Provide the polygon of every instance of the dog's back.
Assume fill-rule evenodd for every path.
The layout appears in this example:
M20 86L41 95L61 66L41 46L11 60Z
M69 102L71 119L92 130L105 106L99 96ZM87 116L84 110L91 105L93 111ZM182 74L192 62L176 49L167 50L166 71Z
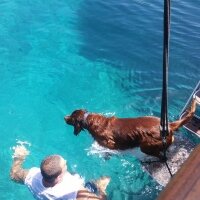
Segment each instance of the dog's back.
M138 130L142 128L147 129L151 129L155 127L155 126L159 126L160 122L160 119L158 117L148 116L144 116L146 117L130 118L116 118L116 119L113 124L113 128L120 129L118 128L122 129L122 133L124 129L131 129L133 131ZM127 132L126 130L125 132Z
M140 142L140 141L145 140L146 135L155 132L155 131L159 133L159 129L160 119L156 117L149 116L136 118L126 118L106 117L101 115L95 114L90 114L87 119L87 126L85 127L93 137L100 145L105 146L111 149L120 149L122 150L139 146ZM156 136L154 137L159 137L159 134Z

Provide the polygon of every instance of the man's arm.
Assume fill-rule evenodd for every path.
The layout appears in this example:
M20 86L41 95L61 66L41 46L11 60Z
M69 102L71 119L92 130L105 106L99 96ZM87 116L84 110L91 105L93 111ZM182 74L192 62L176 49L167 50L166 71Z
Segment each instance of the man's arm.
M102 197L102 195L98 195L98 196L95 194L91 192L86 189L82 189L78 191L77 195L76 200L90 200L88 199L95 200L106 200L106 196L105 193Z
M10 176L12 180L20 183L24 183L26 177L29 171L30 170L23 169L22 165L25 160L26 157L29 153L25 147L23 146L16 146L14 150L15 150L14 152L13 159L14 157L13 162L10 172Z
M98 190L98 195L96 195L96 194L89 191L87 190L89 189L84 188L80 189L77 194L76 200L83 200L87 199L90 200L88 199L97 200L105 200L107 199L106 190L107 187L110 181L110 177L104 176L94 182Z

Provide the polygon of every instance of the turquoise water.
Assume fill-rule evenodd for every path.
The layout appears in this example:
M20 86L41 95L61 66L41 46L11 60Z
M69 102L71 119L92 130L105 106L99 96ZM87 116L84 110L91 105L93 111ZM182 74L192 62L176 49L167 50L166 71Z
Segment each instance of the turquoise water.
M131 117L146 115L160 115L160 111L162 76L162 15L163 3L155 0L135 0L113 1L89 0L47 1L43 0L27 1L18 0L8 1L0 1L0 111L1 115L0 120L1 135L0 152L0 195L1 199L12 200L34 199L24 186L12 182L9 178L9 171L11 164L12 148L18 140L31 142L29 149L31 153L25 163L24 167L39 166L41 159L47 155L57 153L65 157L68 161L70 171L79 173L86 179L97 178L102 175L109 175L112 179L108 189L109 200L155 199L162 189L143 169L135 156L114 156L107 160L96 154L90 154L90 148L94 142L86 132L81 133L79 137L74 137L72 128L64 123L63 116L79 108L86 108L88 111L114 115L121 117ZM199 1L172 1L169 82L169 121L176 119L198 81L200 72L199 62L200 56L200 28ZM178 134L182 134L192 140L193 138L183 130Z

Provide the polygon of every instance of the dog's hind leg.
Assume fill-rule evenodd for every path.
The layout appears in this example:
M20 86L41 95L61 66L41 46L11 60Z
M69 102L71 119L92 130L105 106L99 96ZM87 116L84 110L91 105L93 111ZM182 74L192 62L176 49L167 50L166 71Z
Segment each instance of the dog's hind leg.
M170 129L172 132L176 131L182 126L185 124L186 124L191 120L194 115L196 109L196 105L197 103L195 99L193 99L190 107L186 112L186 113L183 117L183 118L174 122L172 122L169 124L170 128Z

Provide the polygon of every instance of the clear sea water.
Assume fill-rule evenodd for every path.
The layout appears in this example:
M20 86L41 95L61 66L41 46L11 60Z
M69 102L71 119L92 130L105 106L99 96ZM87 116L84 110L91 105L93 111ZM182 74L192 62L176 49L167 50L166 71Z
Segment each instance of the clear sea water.
M156 183L147 173L143 171L139 161L135 156L114 156L107 160L96 154L91 154L90 148L94 142L87 132L82 132L78 138L73 135L73 128L64 123L63 116L79 108L84 108L92 112L96 112L124 117L133 117L147 115L160 116L161 91L162 79L162 25L163 1L151 0L125 0L121 1L111 0L104 1L100 0L50 0L25 0L2 0L0 6L0 114L0 199L13 200L32 200L33 198L26 187L12 182L9 178L9 170L11 165L12 147L16 145L16 140L27 141L32 144L29 148L31 153L23 166L27 168L39 165L42 158L50 154L60 154L68 160L69 170L80 174L87 180L97 178L102 175L108 175L112 178L108 190L108 196L110 200L154 200L163 188ZM169 117L170 121L177 119L180 112L200 78L200 29L199 0L171 0L171 27L169 81ZM179 133L190 140L198 141L182 129Z

